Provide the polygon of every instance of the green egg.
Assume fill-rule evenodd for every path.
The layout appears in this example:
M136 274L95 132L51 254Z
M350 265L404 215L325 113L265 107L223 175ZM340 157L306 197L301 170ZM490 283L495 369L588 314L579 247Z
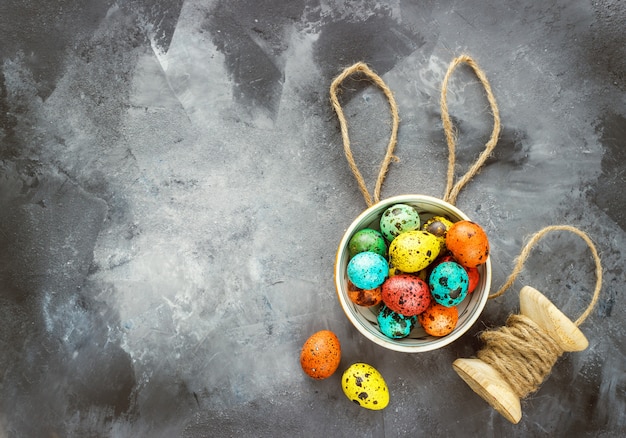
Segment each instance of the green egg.
M419 229L420 225L420 219L418 211L412 206L405 204L395 204L385 210L380 219L380 228L383 235L388 241L392 241L397 236L405 232Z
M389 254L390 264L402 272L413 273L420 271L432 263L438 257L440 250L440 242L436 236L425 231L415 230L403 233L396 237L391 243L389 247Z
M370 228L365 228L355 233L350 240L348 245L350 258L359 253L369 251L374 252L386 258L388 248L384 238L380 232Z

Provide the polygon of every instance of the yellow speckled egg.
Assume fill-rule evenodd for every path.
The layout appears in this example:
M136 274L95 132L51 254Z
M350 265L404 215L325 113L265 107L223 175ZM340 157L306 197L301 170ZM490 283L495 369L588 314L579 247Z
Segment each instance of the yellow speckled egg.
M389 404L389 392L385 381L379 371L370 365L363 363L354 363L343 373L342 380L342 389L347 398L364 408L372 410L382 410Z
M433 262L439 254L440 250L440 242L436 236L425 231L419 230L404 232L398 236L390 243L389 252L390 263L398 270L409 273L415 273L425 268Z

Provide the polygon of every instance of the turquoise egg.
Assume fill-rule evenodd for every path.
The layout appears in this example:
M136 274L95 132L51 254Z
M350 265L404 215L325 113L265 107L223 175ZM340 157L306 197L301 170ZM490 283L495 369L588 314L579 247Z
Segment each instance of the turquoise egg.
M348 278L356 287L367 290L374 289L380 286L384 282L387 277L389 272L389 268L387 260L382 256L374 252L366 251L357 254L348 262L347 271Z
M395 237L404 232L420 229L420 219L418 211L412 206L405 204L395 204L385 210L380 219L380 226L381 232L386 239L391 242Z
M361 252L372 251L384 257L387 255L387 245L383 236L379 231L369 228L365 228L355 233L350 240L348 245L350 257L352 257Z
M387 336L387 337L397 339L407 337L417 322L417 316L410 316L408 317L393 311L386 306L383 305L377 316L377 319L381 332Z
M432 296L437 303L447 307L452 307L461 303L468 293L469 279L467 272L460 264L450 261L439 263L432 271L429 278L429 285Z

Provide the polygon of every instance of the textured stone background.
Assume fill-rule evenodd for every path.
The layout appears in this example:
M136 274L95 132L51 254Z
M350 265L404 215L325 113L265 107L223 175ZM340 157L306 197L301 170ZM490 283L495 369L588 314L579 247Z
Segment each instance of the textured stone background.
M218 436L622 436L626 431L626 345L624 285L626 134L626 6L618 0L498 1L229 1L206 0L32 1L4 0L0 5L0 303L0 437L108 436L193 437ZM582 328L591 343L587 351L563 356L539 391L524 401L522 422L512 426L477 396L451 370L454 358L471 356L480 346L477 335L483 328L501 326L509 313L518 312L518 289L526 283L542 290L573 319L585 308L595 281L590 253L577 237L561 234L546 238L533 254L515 288L488 303L478 324L457 342L439 351L415 355L390 352L370 343L351 326L336 300L332 276L335 250L344 230L366 206L343 156L336 118L329 105L328 88L333 77L352 62L364 60L381 75L396 95L402 119L397 154L383 189L383 196L412 193L442 196L447 155L439 114L439 88L449 61L463 52L473 55L488 75L500 107L503 129L499 145L483 170L461 193L456 205L486 229L491 239L495 289L502 284L527 237L547 224L567 223L587 231L596 242L604 263L605 281L599 304ZM372 186L388 136L389 112L379 91L353 82L343 98L357 161ZM450 106L459 134L459 175L473 160L490 134L491 120L481 88L467 69L460 69L451 83ZM391 404L382 412L368 412L345 399L339 384L339 373L355 360L371 363L385 376L391 392ZM343 357L338 374L320 383L307 378L299 367L299 351L307 336L320 329L333 329L342 341Z

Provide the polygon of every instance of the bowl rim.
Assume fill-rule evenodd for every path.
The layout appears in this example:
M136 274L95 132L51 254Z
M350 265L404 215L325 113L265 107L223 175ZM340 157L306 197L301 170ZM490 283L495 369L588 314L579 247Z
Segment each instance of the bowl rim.
M419 345L405 345L402 340L389 338L379 331L373 331L364 326L356 315L358 306L350 301L346 293L342 292L343 284L340 280L344 274L341 264L342 254L347 251L349 241L353 234L360 229L364 228L363 223L366 219L392 205L401 203L435 205L451 211L462 220L472 220L455 206L441 199L426 195L416 194L405 194L386 198L369 207L354 219L344 233L337 250L334 267L334 279L335 287L342 309L354 327L368 339L385 348L401 352L414 353L430 351L441 348L450 344L462 336L475 324L483 310L488 299L492 280L491 257L482 265L483 287L481 291L482 295L475 306L471 309L469 317L465 319L462 327L445 336L431 340Z

